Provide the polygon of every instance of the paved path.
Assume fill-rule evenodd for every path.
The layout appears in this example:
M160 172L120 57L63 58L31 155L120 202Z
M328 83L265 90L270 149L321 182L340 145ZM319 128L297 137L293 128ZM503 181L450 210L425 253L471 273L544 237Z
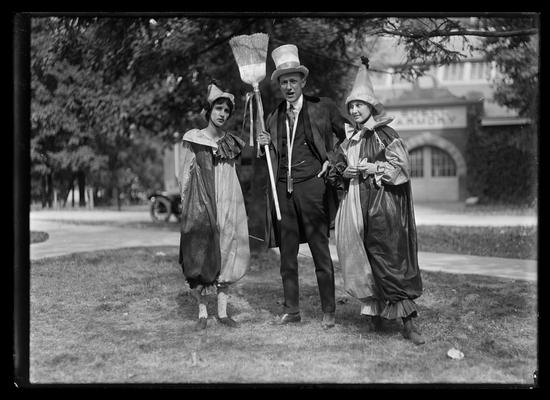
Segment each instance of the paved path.
M535 215L517 215L501 212L494 212L489 215L478 212L470 211L459 203L443 206L438 204L420 203L415 205L415 218L417 225L449 225L472 226L506 226L527 225L536 226L539 218ZM143 207L139 209L126 211L68 209L64 210L43 210L31 212L30 217L31 221L42 220L50 220L95 221L151 222L147 208Z
M112 211L83 211L62 212L48 211L32 212L30 218L30 230L35 231L43 231L49 233L49 239L44 242L32 244L30 248L30 256L31 260L57 256L77 252L140 246L177 246L179 242L179 232L164 230L143 229L115 226L111 222L150 222L147 211L116 212ZM533 281L537 280L537 261L490 257L424 252L419 252L419 263L422 270L488 275ZM489 216L495 226L499 222L522 224L521 218L506 220L499 216ZM426 221L428 214L421 211L416 217L418 225ZM300 255L311 257L308 246L300 245ZM335 246L331 244L331 253L335 262L338 263ZM95 225L88 225L83 222L76 224L67 223L68 221L91 221ZM111 225L100 224L99 221L109 221ZM463 216L461 222L469 219Z
M439 253L427 252L418 252L418 261L421 270L483 275L532 281L537 281L537 261L495 257L486 257L458 254ZM311 257L311 253L307 244L301 244L299 254L303 256ZM330 251L335 265L339 265L336 248L335 245L330 244Z
M72 253L97 250L112 249L127 247L154 246L177 246L180 240L179 233L161 230L126 228L104 225L77 225L60 222L36 221L31 221L31 230L47 232L49 236L48 240L30 245L30 259L32 260L49 257L53 257Z

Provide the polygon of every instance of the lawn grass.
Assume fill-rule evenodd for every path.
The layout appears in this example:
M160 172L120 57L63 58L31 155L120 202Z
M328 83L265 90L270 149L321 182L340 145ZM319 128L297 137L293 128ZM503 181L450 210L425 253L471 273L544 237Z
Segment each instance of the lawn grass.
M416 346L401 337L401 324L388 323L381 333L362 334L359 316L359 303L342 292L342 278L338 267L336 272L337 300L336 327L324 332L320 325L321 309L311 259L300 257L302 324L280 327L272 324L280 310L282 292L277 255L270 251L254 251L250 272L231 289L228 311L241 325L235 331L219 324L214 317L216 308L215 297L210 298L208 328L200 334L193 330L197 314L197 308L187 288L177 260L178 247L153 247L90 252L34 261L31 265L30 360L30 380L34 383L388 383L490 383L533 384L533 373L537 368L537 302L536 283L481 276L423 272L424 292L417 302L421 311L416 323L427 339L426 345ZM452 346L466 354L463 360L452 360L445 355Z
M464 202L415 202L415 208L422 208L426 207L436 212L441 212L451 214L474 215L479 215L483 216L488 215L505 215L528 216L536 216L538 213L538 205L536 202L530 205L524 204L482 204L468 205Z

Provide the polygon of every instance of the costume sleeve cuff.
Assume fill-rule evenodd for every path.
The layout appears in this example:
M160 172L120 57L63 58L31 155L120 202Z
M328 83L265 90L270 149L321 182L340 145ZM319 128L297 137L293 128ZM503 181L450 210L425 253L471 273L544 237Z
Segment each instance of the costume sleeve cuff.
M376 185L380 187L380 186L382 182L383 181L387 180L388 176L386 173L387 169L388 171L389 164L386 162L376 161L375 163L376 167L376 171L374 175Z

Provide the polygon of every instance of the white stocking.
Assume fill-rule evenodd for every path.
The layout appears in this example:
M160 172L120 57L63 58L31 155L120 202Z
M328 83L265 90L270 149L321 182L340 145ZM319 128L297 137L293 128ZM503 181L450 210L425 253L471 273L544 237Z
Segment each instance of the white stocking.
M199 318L208 318L207 309L206 304L202 303L199 303Z
M227 317L227 301L228 297L227 293L223 292L219 292L218 295L218 301L217 305L218 309L218 316L219 318L223 318Z

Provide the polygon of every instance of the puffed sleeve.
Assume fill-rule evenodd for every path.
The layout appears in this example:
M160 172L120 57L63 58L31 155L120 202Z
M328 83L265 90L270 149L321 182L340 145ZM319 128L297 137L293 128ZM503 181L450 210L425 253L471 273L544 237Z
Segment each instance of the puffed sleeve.
M401 138L395 138L385 149L385 155L386 161L376 161L377 169L375 176L376 183L379 187L382 183L393 185L399 185L407 182L410 178L410 165L408 152L404 143Z
M195 162L195 154L193 151L190 143L186 141L183 141L180 150L180 154L176 178L178 182L180 190L180 194L183 200L184 195L187 191L190 178L190 172Z

